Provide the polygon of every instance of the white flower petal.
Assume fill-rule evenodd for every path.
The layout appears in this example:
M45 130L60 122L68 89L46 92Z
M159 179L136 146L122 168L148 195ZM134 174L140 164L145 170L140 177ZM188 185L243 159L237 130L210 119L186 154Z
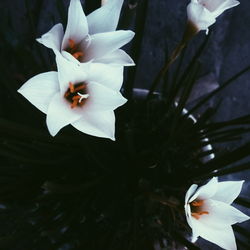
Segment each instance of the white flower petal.
M132 58L124 51L120 49L118 49L100 58L95 60L95 62L107 64L111 64L127 66L134 66L135 64Z
M89 109L95 111L106 111L113 110L122 105L127 101L121 94L120 92L116 91L114 91L100 84L93 82L89 82L88 84L88 88L89 96L88 103L86 103L87 109Z
M201 5L193 2L191 2L187 7L187 12L188 20L192 23L200 30L207 30L209 26L211 26L216 21L214 15Z
M191 215L191 209L189 204L185 204L187 205L184 205L185 213L187 222L189 226L193 229L192 220L193 219ZM193 231L193 236L195 234Z
M190 198L189 202L191 202L195 200L197 197L200 200L205 200L210 198L217 192L218 182L216 177L214 177L205 185L204 185L197 189L197 190L194 195Z
M105 55L118 49L127 43L133 38L134 34L134 32L130 31L115 31L113 32L99 33L91 36L91 40L89 46L84 52L84 61L88 61L90 60L99 58Z
M63 27L61 23L59 23L52 27L48 32L41 36L41 38L37 38L36 40L40 43L49 48L54 49L52 50L56 53L60 51L61 49L61 45L63 37L64 32L63 31Z
M106 4L101 7L88 15L87 18L88 23L89 27L89 33L92 34L107 32L113 31L116 30L117 25L119 20L120 13L123 2L123 0L109 0Z
M220 15L226 10L236 6L240 4L240 2L235 0L227 0L229 1L225 1L220 7L220 8L213 12L213 15L217 17L218 16Z
M115 132L115 116L113 111L108 111L104 112L85 112L82 118L76 122L72 123L72 127L73 126L80 131L87 134L95 136L104 138L108 138L112 140L115 140L114 134Z
M193 225L195 229L196 232L198 232L199 236L225 249L230 250L236 250L237 248L236 246L235 237L231 226L226 226L218 228L209 227L205 224L201 223L199 220L193 219Z
M213 197L211 198L214 200L216 200L224 202L230 204L238 197L241 191L244 181L224 181L222 182L218 182L218 187L217 191Z
M68 11L68 21L64 37L63 36L62 49L64 50L67 48L69 39L72 39L77 44L81 42L88 34L88 28L87 19L82 9L81 3L80 0L71 0L70 5Z
M200 3L204 5L215 17L217 17L221 14L226 10L230 8L234 7L240 4L238 1L234 0L200 0Z
M64 95L69 86L69 82L72 82L73 84L82 82L86 81L87 75L87 68L88 68L87 64L83 67L81 67L75 63L72 62L65 59L60 53L56 58L57 65L58 69L58 77L60 85L61 95ZM84 70L84 67L85 67L86 70Z
M206 200L203 207L203 211L208 211L210 213L206 215L202 215L199 220L201 222L209 227L220 227L224 225L231 225L245 221L249 219L249 217L237 209L230 205L223 202L212 200Z
M106 87L116 91L120 91L123 81L123 72L124 68L122 66L102 64L98 63L91 63L88 72L88 81L93 81L103 85Z
M80 62L73 56L68 52L66 51L62 51L61 54L63 57L69 61L70 61L76 64L80 65Z
M185 204L187 204L190 198L195 192L197 189L198 185L196 184L191 185L190 187L186 193L185 198Z
M227 1L223 0L198 0L198 3L202 5L211 12L215 11L216 9L220 8L220 6L224 3L228 1L226 0Z
M186 193L185 198L185 203L184 207L187 221L188 225L192 228L192 242L193 242L198 239L197 238L199 235L199 233L197 232L195 227L193 227L193 223L192 222L194 218L191 215L191 208L189 203L188 202L190 198L195 192L196 191L198 186L197 184L192 184Z
M27 99L36 107L41 111L45 113L47 113L48 107L50 102L55 94L59 92L59 87L58 76L57 72L49 72L45 73L39 74L33 77L24 84L18 91L21 94Z
M199 227L197 225L197 220L195 219L191 216L190 217L188 221L188 223L192 230L192 237L191 241L194 242L197 240L200 235ZM191 214L191 212L189 213ZM200 223L199 221L198 223Z
M53 96L52 100L49 105L46 122L50 133L53 137L54 136L58 133L60 129L69 124L75 122L81 118L81 117L84 113L83 108L77 107L71 110L70 103L68 102L58 93Z

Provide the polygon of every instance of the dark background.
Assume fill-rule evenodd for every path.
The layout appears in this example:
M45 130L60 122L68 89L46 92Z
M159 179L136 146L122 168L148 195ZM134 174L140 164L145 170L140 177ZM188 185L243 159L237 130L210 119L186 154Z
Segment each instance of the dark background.
M245 67L250 65L250 17L249 13L250 7L250 2L247 0L240 0L241 4L233 9L227 11L217 19L216 23L212 28L214 35L201 58L203 67L199 77L210 76L209 80L220 84ZM181 39L186 21L186 6L189 1L163 0L149 0L149 4L147 10L146 24L139 59L137 63L137 72L136 76L135 87L148 89L156 74L161 67L169 51L173 50ZM230 86L223 91L216 99L222 101L214 120L226 120L250 113L250 72L240 77ZM9 13L12 23L15 28L15 37L25 37L30 31L28 24L25 0L1 0L0 7L2 13ZM44 0L39 12L39 21L36 26L36 36L38 37L49 30L52 26L60 21L60 16L57 10L57 0ZM246 180L241 196L249 198L250 182L249 183L250 170L244 172L224 177L221 179ZM205 37L205 32L200 32L190 43L186 52L185 63L187 63ZM16 106L16 112L11 114L12 121L19 120L20 114ZM207 243L204 247L202 239L198 243L205 249L219 249ZM98 1L88 0L93 2L90 5L86 4L87 12L94 6L98 6ZM4 115L4 103L1 103L0 110L0 114ZM5 22L5 15L1 15L0 22L2 26ZM69 0L60 1L64 6L68 6ZM245 227L249 229L249 222L245 222ZM247 137L242 140L242 144L250 138ZM24 83L20 80L19 86L15 86L16 89ZM232 147L235 145L227 145L224 147ZM36 5L36 1L34 0L32 4ZM15 38L11 42L16 43ZM250 211L245 211L248 215ZM213 99L210 104L213 105ZM132 25L131 29L135 29Z

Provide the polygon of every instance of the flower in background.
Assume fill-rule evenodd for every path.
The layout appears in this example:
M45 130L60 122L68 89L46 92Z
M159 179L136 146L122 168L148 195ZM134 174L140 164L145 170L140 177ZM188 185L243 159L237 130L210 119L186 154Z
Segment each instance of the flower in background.
M121 30L119 31L115 31L118 23L123 0L110 0L104 5L90 14L86 17L82 9L80 0L71 0L68 12L68 20L65 33L64 33L62 24L57 24L49 31L40 38L37 41L49 48L53 49L53 50L56 55L60 53L69 60L79 63L92 61L99 62L126 65L124 66L134 65L133 60L124 51L119 48L128 43L134 37L134 32Z
M238 196L241 191L242 187L244 181L230 181L218 182L217 178L214 177L205 185L197 189L198 185L194 184L190 187L186 194L185 201L185 210L187 221L193 232L193 241L195 241L199 236L209 241L214 243L223 248L232 250L237 249L234 234L231 225L248 220L249 217L230 205Z
M67 60L59 54L57 60L58 72L48 72L37 75L26 82L18 91L20 93L41 111L47 114L46 122L51 135L55 136L61 128L69 124L73 126L77 129L87 134L99 137L108 138L115 140L114 134L115 132L115 122L114 109L124 104L126 101L119 92L123 81L123 66L106 65L98 63L94 64L83 64L79 66Z
M220 15L226 10L230 8L234 7L240 4L240 2L235 0L191 0L191 1L187 7L187 13L189 22L191 22L195 27L197 31L197 32L201 30L208 30L208 27L215 23L216 22L216 18Z

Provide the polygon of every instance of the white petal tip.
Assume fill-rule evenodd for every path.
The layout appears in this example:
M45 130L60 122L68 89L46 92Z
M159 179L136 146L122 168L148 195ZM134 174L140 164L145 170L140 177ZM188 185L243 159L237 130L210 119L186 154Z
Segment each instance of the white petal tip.
M135 32L131 31L129 31L131 37L132 39L135 35Z
M192 236L191 241L193 243L195 243L198 239L198 237L196 236Z
M49 133L52 137L55 137L60 130L61 129L59 129L55 126L53 126L53 125L50 120L50 123L48 120L48 114L47 117L46 122Z
M124 65L125 66L136 66L135 62L133 61L130 62Z
M214 177L213 176L212 181L218 182L218 177L216 177L218 176Z
M55 137L58 132L52 131L48 129L49 130L49 134L53 137Z
M36 41L40 43L42 43L42 38L36 38Z

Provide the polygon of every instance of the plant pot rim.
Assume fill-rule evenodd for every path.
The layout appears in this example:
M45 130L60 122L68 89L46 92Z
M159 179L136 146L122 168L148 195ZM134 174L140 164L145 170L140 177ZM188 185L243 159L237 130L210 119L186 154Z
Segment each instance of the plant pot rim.
M135 98L139 99L144 100L147 95L149 92L149 90L148 89L138 88L133 88L133 93ZM214 153L208 154L210 155L205 156L201 159L203 163L205 163L215 158L215 154ZM209 151L211 151L213 148L211 144L209 144L205 146L200 149L204 152ZM197 119L191 114L187 116L195 123L197 122ZM184 115L188 113L188 110L185 108L183 108L182 113ZM201 140L203 141L206 142L209 142L209 138L205 138ZM155 92L152 94L156 95L160 95L160 93L159 92ZM179 102L174 103L177 105L178 103Z

